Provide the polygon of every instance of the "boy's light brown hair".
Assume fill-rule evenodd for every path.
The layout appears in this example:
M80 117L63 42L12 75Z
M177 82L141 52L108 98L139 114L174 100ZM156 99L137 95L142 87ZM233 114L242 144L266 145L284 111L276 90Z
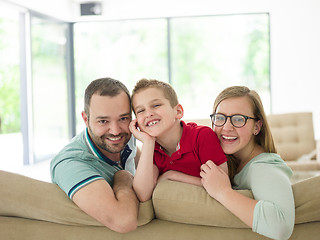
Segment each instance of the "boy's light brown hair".
M137 82L132 92L131 100L132 98L133 100L134 95L138 93L143 90L151 88L155 88L161 90L163 93L165 98L169 100L171 106L174 107L179 104L177 95L175 91L171 85L167 83L158 80L152 79L147 79L143 78Z

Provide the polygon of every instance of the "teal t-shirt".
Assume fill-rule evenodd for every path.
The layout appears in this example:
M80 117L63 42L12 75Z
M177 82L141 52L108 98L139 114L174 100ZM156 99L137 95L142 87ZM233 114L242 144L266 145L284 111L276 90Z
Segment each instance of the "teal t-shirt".
M252 191L254 197L258 202L255 207L254 212L253 225L252 230L258 233L273 239L288 239L292 233L294 225L295 215L295 209L294 198L290 178L292 175L292 171L281 158L279 155L272 153L262 153L254 158L249 162L245 166L234 178L235 189L248 189Z
M112 187L113 183L113 177L116 172L123 168L103 155L95 146L88 135L87 130L86 130L81 133L72 139L72 141L61 150L52 160L50 166L51 176L52 182L56 184L72 199L75 192L90 183L99 179L105 179ZM136 145L135 140L132 136L125 148L121 153L121 158L122 166L134 175L135 171L135 167L134 158L136 154Z

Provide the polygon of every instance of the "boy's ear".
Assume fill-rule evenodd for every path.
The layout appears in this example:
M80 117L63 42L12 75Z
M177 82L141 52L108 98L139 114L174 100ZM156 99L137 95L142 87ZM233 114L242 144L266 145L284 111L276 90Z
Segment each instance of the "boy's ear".
M179 103L176 107L176 113L177 113L176 117L177 119L181 119L184 115L184 111L182 105L180 104Z

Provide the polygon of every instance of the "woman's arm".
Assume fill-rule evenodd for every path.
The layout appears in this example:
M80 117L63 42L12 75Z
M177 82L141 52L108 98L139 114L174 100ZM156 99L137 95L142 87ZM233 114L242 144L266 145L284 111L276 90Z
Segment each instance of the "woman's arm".
M231 188L228 176L219 169L211 161L201 167L202 170L201 175L203 185L209 194L223 205L245 223L252 228L253 231L273 239L288 239L292 234L294 223L294 215L295 211L293 195L291 185L288 177L282 169L270 164L252 164L246 177L255 199L247 198Z
M200 174L202 183L209 195L217 200L242 221L249 226L252 227L254 211L255 206L258 201L244 196L236 191L232 189L227 173L224 172L224 170L215 165L210 159L207 163L202 165Z
M255 163L250 166L250 170L248 174L250 178L251 189L255 199L259 200L255 209L252 229L254 231L275 239L288 239L291 235L293 230L295 217L295 208L293 192L290 180L286 172L289 168L287 166L262 163Z

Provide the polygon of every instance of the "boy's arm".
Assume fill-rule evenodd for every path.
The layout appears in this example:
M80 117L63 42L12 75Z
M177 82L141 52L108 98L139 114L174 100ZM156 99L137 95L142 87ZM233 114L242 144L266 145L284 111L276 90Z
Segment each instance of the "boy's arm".
M192 176L178 171L172 170L170 170L159 176L158 181L159 182L163 180L170 180L182 182L195 185L202 186L201 179L202 178L198 177Z
M136 172L134 178L133 183L133 187L137 195L138 199L142 202L149 200L151 197L154 189L156 185L159 172L157 167L153 164L153 159L154 143L149 143L149 142L143 144L141 153Z
M145 133L138 130L136 126L136 120L133 120L129 126L130 130L135 137L143 143L136 171L133 182L133 187L137 195L138 199L142 202L149 200L151 197L154 189L157 182L158 174L159 174L158 169L153 163L154 148L155 144L155 139L149 135Z

